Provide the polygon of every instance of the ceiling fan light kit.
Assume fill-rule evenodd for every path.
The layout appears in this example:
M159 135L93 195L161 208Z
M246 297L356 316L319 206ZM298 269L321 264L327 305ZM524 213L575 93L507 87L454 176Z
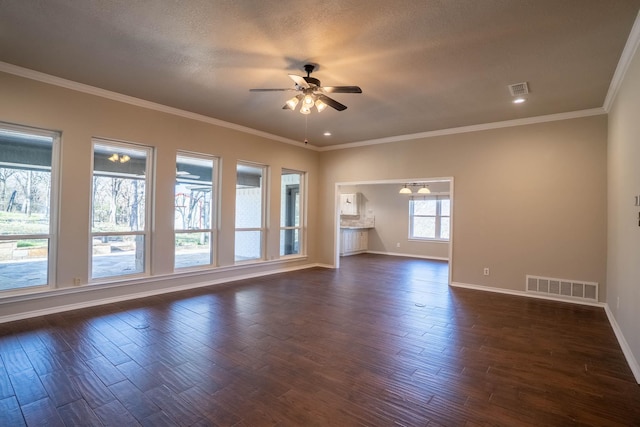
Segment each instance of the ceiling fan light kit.
M255 92L288 91L294 90L302 93L286 101L282 109L294 110L301 101L300 113L307 115L311 113L314 106L317 112L323 112L329 106L338 111L344 111L347 107L334 99L326 96L326 93L362 93L361 87L355 86L342 86L322 87L320 80L310 76L315 67L313 64L305 64L304 69L307 73L306 77L299 76L291 74L287 75L294 81L294 88L270 89L250 89L250 91Z

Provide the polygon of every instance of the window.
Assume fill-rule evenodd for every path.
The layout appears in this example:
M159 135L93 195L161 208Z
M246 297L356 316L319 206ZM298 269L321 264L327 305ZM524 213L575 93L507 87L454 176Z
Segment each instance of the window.
M283 170L281 177L280 244L280 256L293 255L302 253L301 240L302 242L302 213L304 196L303 191L303 180L304 174L296 171Z
M265 211L265 190L264 186L266 171L266 166L244 163L238 163L237 168L236 197L235 226L235 262L264 259Z
M199 156L191 154L178 154L176 161L175 202L174 228L175 232L175 252L174 265L175 269L200 266L211 266L214 262L214 251L216 239L214 217L216 210L216 186L217 159L205 156Z
M411 199L409 202L409 239L415 239L436 240L449 241L450 219L450 200L449 196L429 196L422 199Z
M135 145L95 139L93 146L92 214L91 223L92 251L91 260L91 278L94 279L141 274L148 271L149 223L149 197L151 193L149 176L151 169L151 148Z
M55 220L56 208L55 204L57 189L56 180L59 133L51 132L15 126L0 124L0 291L3 291L51 285L54 277Z

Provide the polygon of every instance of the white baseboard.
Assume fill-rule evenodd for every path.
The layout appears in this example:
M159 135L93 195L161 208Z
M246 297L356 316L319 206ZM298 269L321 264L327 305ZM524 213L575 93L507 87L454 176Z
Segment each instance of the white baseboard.
M560 298L543 294L533 293L522 291L499 288L456 282L452 282L450 286L476 290L506 294L531 298L548 300L567 303L600 307L604 307L606 304L599 302L593 302L574 299Z
M92 300L89 299L80 303L60 305L13 314L0 316L0 323L4 323L74 310L92 307L153 296L198 288L202 287L226 284L242 280L282 273L315 267L322 267L322 265L316 264L307 264L305 265L281 268L269 271L263 271L256 273L251 273L217 279L201 281L173 287L141 292L137 292L111 297ZM86 287L75 289L68 289L60 290L67 294L84 292L91 294L91 289ZM47 295L30 294L28 299L46 299ZM167 280L166 277L161 280Z
M608 304L605 304L605 312L613 329L622 350L638 384L640 384L640 365L635 357L622 332Z
M456 282L452 282L451 286L488 292L492 292L525 297L555 301L567 303L600 307L604 309L610 323L629 366L638 384L640 384L640 365L633 354L607 303L596 303L585 301L563 299L550 296L529 293L524 291L511 290L485 286Z
M434 260L443 261L449 261L448 257L444 257L426 256L413 254L401 253L388 252L380 251L366 251L366 253L383 255L394 256L414 258Z
M336 269L335 265L325 264L317 263L312 267L318 267L328 269Z

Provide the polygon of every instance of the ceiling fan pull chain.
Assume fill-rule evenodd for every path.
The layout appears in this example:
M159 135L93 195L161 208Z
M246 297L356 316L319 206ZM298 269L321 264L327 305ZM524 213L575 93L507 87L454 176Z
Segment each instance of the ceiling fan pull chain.
M305 115L305 136L304 143L307 144L308 144L307 134L308 124L308 115Z

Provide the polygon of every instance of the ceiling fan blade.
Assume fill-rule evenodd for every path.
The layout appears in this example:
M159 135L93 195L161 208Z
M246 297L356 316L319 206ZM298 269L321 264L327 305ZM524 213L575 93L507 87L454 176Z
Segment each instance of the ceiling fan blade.
M326 87L323 87L323 91L329 93L362 93L362 91L360 87L356 86L330 86Z
M317 98L326 104L339 111L342 111L348 108L344 105L335 100L324 95L320 94Z
M307 82L304 77L299 76L291 74L288 74L289 77L299 86L303 88L310 88L310 86Z
M279 91L292 91L297 89L291 88L275 88L271 89L267 88L259 88L255 89L249 89L250 92L260 92Z

